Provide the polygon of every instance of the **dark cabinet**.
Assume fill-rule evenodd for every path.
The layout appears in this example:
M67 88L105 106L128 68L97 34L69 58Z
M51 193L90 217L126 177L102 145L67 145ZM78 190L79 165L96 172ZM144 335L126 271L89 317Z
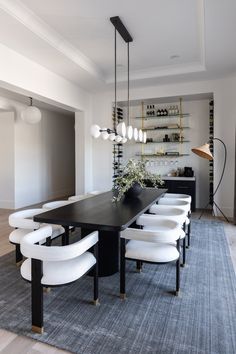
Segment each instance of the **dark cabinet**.
M190 180L189 180L186 178L183 179L185 180L176 179L175 181L174 179L168 180L164 180L164 186L163 184L162 188L167 188L169 193L173 193L186 194L191 195L192 199L191 206L191 210L194 211L195 211L196 207L196 181L192 179Z

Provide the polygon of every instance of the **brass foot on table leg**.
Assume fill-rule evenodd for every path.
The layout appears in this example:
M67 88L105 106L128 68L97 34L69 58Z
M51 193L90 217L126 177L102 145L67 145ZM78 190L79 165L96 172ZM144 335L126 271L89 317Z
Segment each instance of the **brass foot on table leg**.
M49 287L43 287L43 291L46 293L50 293L51 292L51 288Z
M126 298L126 293L120 293L120 297L122 300L126 300L127 296Z
M97 300L93 300L93 305L97 306L100 305L99 300L100 299L95 299Z
M16 262L16 266L19 267L22 265L23 261L24 260L20 260L22 261Z
M142 272L142 268L136 268L136 272L139 273L141 273Z
M44 327L40 327L32 325L32 331L39 334L43 334L44 330Z
M179 296L180 291L176 291L175 294L177 296Z

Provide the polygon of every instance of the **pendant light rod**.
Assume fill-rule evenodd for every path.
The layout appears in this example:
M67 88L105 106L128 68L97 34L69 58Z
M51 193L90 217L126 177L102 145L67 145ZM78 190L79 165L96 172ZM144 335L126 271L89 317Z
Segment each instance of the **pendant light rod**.
M119 16L115 16L110 18L111 23L112 23L123 39L126 43L134 41L133 40L133 39L128 31L121 20Z
M128 105L127 106L127 115L128 127L130 124L130 104L129 89L129 80L130 82L129 77L129 41L127 44L127 73L128 77L127 84L127 92L128 90L127 101Z
M114 128L115 128L117 121L117 40L117 31L115 27L115 31L114 36L115 36L114 41L115 49L114 47L114 52L115 56L114 59L114 63L115 69L114 67L115 75L114 89L115 93L115 104L114 121Z

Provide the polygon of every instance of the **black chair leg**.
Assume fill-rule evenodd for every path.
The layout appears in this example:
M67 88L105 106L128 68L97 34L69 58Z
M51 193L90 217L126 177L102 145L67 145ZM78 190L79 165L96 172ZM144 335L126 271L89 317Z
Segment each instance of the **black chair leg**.
M179 294L180 286L180 256L176 262L176 296L180 295ZM177 243L177 247L178 251L180 250L179 241L178 239Z
M185 236L183 240L182 251L183 253L182 258L182 262L181 266L184 267L186 262L186 238Z
M126 263L125 256L125 240L124 238L120 238L120 296L123 300L124 299L126 298L125 281L125 261Z
M95 244L94 247L94 255L96 259L96 263L94 269L94 297L93 301L94 305L98 305L99 304L98 293L98 244Z
M190 241L191 227L191 222L189 222L188 226L187 230L188 228L187 232L188 242L188 248L190 248Z
M37 333L42 334L44 329L43 328L43 287L41 284L41 280L43 272L42 267L42 263L40 260L32 259L31 262L31 273L32 277L31 286L31 300L32 322L32 331Z
M136 268L137 272L141 273L143 264L143 262L139 260L137 261L136 262Z
M15 256L16 264L17 266L21 265L23 258L23 257L20 250L20 244L16 244L15 247Z

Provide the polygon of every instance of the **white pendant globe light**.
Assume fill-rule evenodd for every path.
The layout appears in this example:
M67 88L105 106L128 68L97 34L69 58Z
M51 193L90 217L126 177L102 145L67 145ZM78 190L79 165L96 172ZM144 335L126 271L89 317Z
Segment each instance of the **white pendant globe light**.
M143 142L145 145L147 138L147 133L145 131L143 134Z
M110 135L109 133L109 139L110 141L114 141L116 137L115 133L111 133Z
M133 128L130 124L127 128L127 137L130 141L133 137Z
M32 99L30 96L30 106L28 106L25 110L21 112L21 117L24 122L30 124L36 124L41 121L42 115L40 110L36 107L32 105Z
M91 126L90 131L91 135L95 138L97 138L101 135L100 128L99 126L95 124L96 125L93 125Z
M135 141L137 141L139 136L139 133L137 128L134 128L133 135Z
M120 143L122 141L122 137L118 135L117 135L115 139L116 144L117 143Z
M109 137L109 133L107 132L107 128L102 128L101 131L102 129L101 136L103 140L107 140Z
M126 135L126 126L124 122L122 122L118 124L116 128L117 134L118 134L122 137L124 138Z
M143 139L143 133L141 129L140 129L138 133L138 138L141 143Z
M121 141L122 145L123 144L127 142L127 138L125 137L123 137Z

